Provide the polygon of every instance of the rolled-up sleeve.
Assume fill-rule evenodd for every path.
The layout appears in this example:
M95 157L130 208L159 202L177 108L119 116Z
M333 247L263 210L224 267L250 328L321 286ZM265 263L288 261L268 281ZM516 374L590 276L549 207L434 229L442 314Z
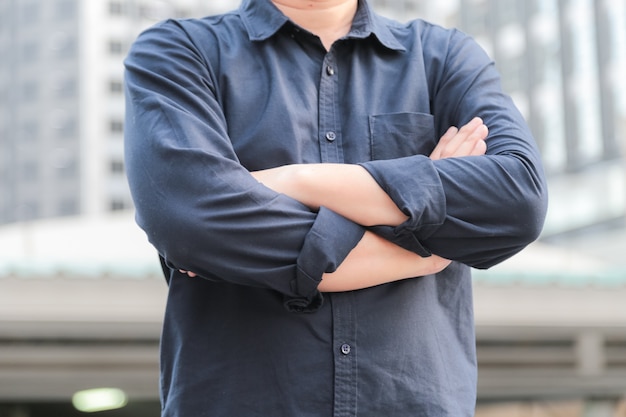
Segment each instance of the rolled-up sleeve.
M179 22L169 21L155 26L142 34L134 44L125 62L126 105L125 152L128 179L136 209L137 222L169 266L195 272L207 279L276 290L306 309L307 305L315 304L320 297L317 288L323 273L334 271L360 239L365 231L362 227L334 213L324 210L316 214L295 200L270 190L255 180L240 162L228 134L227 123L216 92L213 69L205 60Z
M476 116L481 117L490 130L487 154L483 156L452 158L434 161L422 154L393 160L373 161L362 164L409 217L408 221L396 228L379 228L378 232L414 251L423 255L432 253L479 268L487 268L515 254L538 237L542 229L547 207L547 190L540 157L533 138L523 118L511 100L501 89L499 76L492 62L474 41L459 32L444 32L434 28L433 33L426 34L424 44L447 45L447 48L425 48L424 52L429 80L432 110L439 137L450 126L461 126ZM439 34L449 37L444 40L437 38Z

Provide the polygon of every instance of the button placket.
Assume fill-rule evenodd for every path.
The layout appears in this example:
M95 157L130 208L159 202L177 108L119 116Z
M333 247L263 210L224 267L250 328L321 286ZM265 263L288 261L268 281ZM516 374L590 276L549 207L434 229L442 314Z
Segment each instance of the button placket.
M321 162L325 162L340 163L344 162L343 150L341 144L341 132L339 116L339 82L336 64L332 48L325 56L322 64L319 91L319 141Z
M335 366L335 396L333 417L353 417L357 415L357 374L357 360L358 355L357 340L357 322L354 293L334 293L329 297L332 305L333 317L334 362Z

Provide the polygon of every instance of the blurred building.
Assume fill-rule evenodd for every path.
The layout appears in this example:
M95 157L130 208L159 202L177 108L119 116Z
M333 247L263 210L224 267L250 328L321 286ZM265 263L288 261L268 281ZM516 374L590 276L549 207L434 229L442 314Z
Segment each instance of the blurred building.
M158 413L158 337L166 290L154 253L132 221L132 207L124 175L122 144L124 102L122 58L140 30L162 18L215 13L236 7L240 0L0 0L0 161L0 226L0 265L0 417L34 417L72 414L69 399L75 390L105 386L124 388L131 400L126 410L110 415L139 417ZM499 267L475 273L475 300L479 370L479 417L510 416L626 417L626 408L626 340L626 196L626 6L624 0L374 0L377 11L403 21L419 16L446 26L456 26L474 36L494 59L503 77L503 84L527 119L543 152L551 190L551 204L546 229L540 241Z
M161 0L53 0L0 0L0 162L0 224L42 218L76 215L92 215L132 208L124 173L122 146L124 104L122 59L140 30L166 17L198 16L222 10L233 2L192 0L165 1Z
M624 156L626 152L626 54L626 5L624 1L586 0L536 0L523 2L514 0L443 0L435 2L415 0L376 0L381 10L401 20L419 16L446 26L457 27L475 37L495 61L503 79L503 88L512 96L529 123L541 148L550 182L551 196L549 216L543 239L556 244L593 250L603 257L608 250L614 260L624 248L623 244L602 244L608 230L611 242L626 241L624 229L626 210L626 172ZM601 233L587 233L592 227Z

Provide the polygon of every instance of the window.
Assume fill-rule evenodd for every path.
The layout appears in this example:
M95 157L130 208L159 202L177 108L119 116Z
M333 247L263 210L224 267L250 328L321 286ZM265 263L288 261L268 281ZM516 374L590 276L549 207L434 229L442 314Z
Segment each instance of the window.
M68 154L61 154L57 151L56 161L54 161L55 167L57 171L57 178L62 179L75 179L78 175L78 165L76 159L72 155Z
M109 14L113 16L122 16L126 13L125 12L123 5L120 1L110 1L109 4Z
M17 206L16 209L16 218L21 221L26 221L36 219L40 216L40 207L38 201L31 200Z
M110 162L110 172L114 174L123 174L124 172L124 163L119 160L115 160Z
M63 216L67 216L74 215L78 213L78 204L75 198L66 198L59 202L58 209L58 215Z
M109 53L112 55L122 55L123 53L123 45L121 41L115 40L113 40L109 42Z
M39 20L40 15L39 14L40 8L38 3L33 2L29 2L21 5L21 16L20 23L25 26L30 25L35 25Z
M38 98L39 92L39 86L34 80L29 82L25 82L22 86L21 93L22 99L26 102L33 101Z
M24 142L31 142L37 140L39 135L39 126L36 121L31 120L24 123L21 128L21 136L20 140Z
M73 97L77 95L77 81L73 78L62 79L56 86L57 94L57 98L69 98Z
M63 140L75 138L77 135L78 128L76 119L72 117L59 116L55 126L54 126L58 138Z
M25 63L30 63L34 62L38 59L39 55L39 45L34 42L28 42L23 45L22 50L22 61Z
M127 207L126 206L125 202L119 199L115 199L110 201L110 211L120 211L125 209Z
M498 19L500 23L509 24L514 22L518 22L523 19L525 11L524 8L525 3L514 0L500 0L496 3L497 7Z
M110 121L110 132L113 133L122 133L123 131L123 122L119 120L114 120Z
M57 18L66 20L74 18L76 15L76 0L59 0L57 4L56 10Z
M28 182L37 180L39 177L39 165L36 161L32 160L24 162L21 166L21 176L22 180Z
M109 91L113 94L121 94L123 91L123 83L120 81L116 80L112 80L109 84Z
M62 32L57 33L53 39L53 48L58 58L71 58L76 56L77 46L77 42L76 38Z

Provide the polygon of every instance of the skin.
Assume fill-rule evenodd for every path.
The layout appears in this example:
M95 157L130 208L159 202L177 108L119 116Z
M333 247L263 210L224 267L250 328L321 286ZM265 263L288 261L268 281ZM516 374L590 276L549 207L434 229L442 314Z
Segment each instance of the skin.
M327 51L336 40L348 34L351 27L352 21L357 9L358 0L274 0L273 3L279 9L295 23L319 37Z
M251 173L257 180L273 190L287 195L316 210L324 206L361 225L398 225L408 219L364 168L357 165L345 164L294 164ZM324 274L318 288L323 292L333 292L355 290L404 279L437 273L446 268L451 262L435 255L425 258L404 249L366 230L361 240L334 272ZM348 33L358 4L357 0L274 0L273 4L295 23L318 36L328 51L334 42ZM483 155L486 151L487 128L478 117L459 129L452 126L441 138L430 156L432 160L473 155ZM180 270L191 277L197 276L192 271ZM342 178L341 182L335 181L336 178Z

